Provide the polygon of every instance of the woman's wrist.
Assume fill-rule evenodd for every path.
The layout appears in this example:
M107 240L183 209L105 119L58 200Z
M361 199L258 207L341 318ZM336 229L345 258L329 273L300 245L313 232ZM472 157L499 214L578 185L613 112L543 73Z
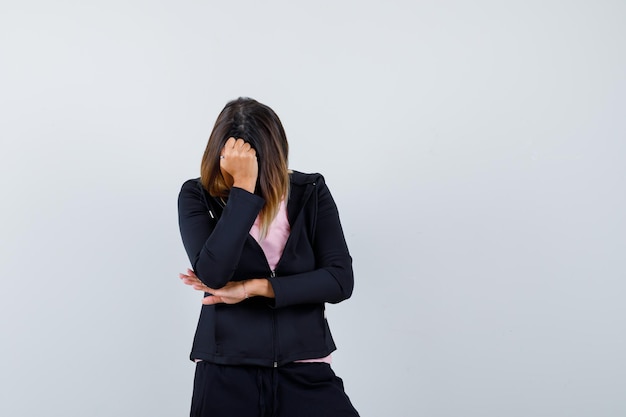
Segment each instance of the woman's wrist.
M256 184L256 180L254 179L250 179L246 180L238 180L240 181L235 180L232 186L234 187L241 188L251 193L255 193Z
M275 297L273 289L271 283L266 279L258 278L260 279L255 279L247 280L245 286L248 296L261 296L269 298L273 298Z

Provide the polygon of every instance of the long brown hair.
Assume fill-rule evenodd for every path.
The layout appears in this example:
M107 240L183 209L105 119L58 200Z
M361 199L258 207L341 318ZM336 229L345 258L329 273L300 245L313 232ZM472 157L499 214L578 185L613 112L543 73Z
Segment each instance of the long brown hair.
M287 199L289 190L288 155L288 143L283 126L275 112L269 107L250 98L239 98L226 104L217 119L211 134L201 162L201 181L204 188L214 197L227 197L230 190L221 172L219 159L221 151L227 139L231 137L244 139L255 149L259 166L256 193L265 199L265 204L260 213L260 233L262 237L266 236L268 228L278 211L282 198Z

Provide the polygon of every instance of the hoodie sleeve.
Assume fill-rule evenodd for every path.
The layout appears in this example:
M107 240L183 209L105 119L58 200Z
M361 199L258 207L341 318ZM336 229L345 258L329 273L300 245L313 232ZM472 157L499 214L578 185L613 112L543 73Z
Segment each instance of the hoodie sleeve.
M352 264L352 259L349 253L341 225L337 208L331 194L322 177L316 183L315 202L317 206L317 213L313 235L313 248L315 256L316 269L309 272L285 276L277 276L269 278L275 294L274 306L277 308L296 304L328 302L337 303L351 297L354 283Z
M178 200L179 227L184 246L194 271L200 280L209 287L215 289L221 288L229 282L233 275L240 258L242 250L250 229L264 204L264 199L240 188L231 188L228 201L220 217L217 222L212 218L205 203L203 193L197 180L188 180L182 186Z

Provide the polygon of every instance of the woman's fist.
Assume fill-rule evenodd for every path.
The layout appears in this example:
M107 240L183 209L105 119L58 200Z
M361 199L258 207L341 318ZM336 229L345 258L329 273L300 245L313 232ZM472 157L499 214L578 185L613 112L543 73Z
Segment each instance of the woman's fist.
M258 173L258 164L255 151L250 144L239 138L230 137L226 142L222 150L220 158L220 167L223 173L226 173L225 178L232 177L233 181L232 186L242 188L254 194Z

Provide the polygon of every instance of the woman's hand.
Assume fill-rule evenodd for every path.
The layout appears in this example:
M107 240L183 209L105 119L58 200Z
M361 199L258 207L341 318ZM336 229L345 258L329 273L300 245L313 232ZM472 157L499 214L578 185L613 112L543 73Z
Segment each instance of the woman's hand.
M242 188L254 194L258 173L258 164L256 156L256 151L252 148L250 144L246 142L241 138L237 139L230 137L226 142L222 150L220 158L220 169L233 178L233 182L232 186Z
M187 269L187 274L180 273L179 276L184 284L192 286L195 290L211 293L212 295L206 297L202 300L202 304L211 305L219 303L232 304L238 303L249 297L245 287L245 281L230 282L220 289L213 289L208 287L202 283L192 270Z
M262 296L270 298L274 298L273 288L267 279L254 279L242 281L232 281L228 283L223 287L219 289L212 289L203 284L191 269L187 269L187 274L180 273L179 276L184 283L199 291L211 293L212 295L203 298L202 304L211 305L220 303L231 304L235 304L253 296Z

